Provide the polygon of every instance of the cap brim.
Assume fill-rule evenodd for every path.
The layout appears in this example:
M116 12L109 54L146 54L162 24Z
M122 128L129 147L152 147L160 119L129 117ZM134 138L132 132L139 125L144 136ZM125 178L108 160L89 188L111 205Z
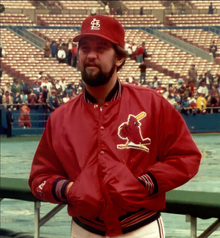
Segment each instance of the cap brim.
M113 43L118 44L118 42L114 41L111 39L100 34L92 33L94 34L88 33L84 33L86 34L80 34L76 36L73 38L73 42L79 42L82 38L90 36L97 36L105 39L108 40Z

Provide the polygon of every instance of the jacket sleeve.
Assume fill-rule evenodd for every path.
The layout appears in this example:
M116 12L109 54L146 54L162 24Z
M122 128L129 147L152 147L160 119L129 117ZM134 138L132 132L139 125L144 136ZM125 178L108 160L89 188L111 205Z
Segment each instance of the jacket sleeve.
M52 139L53 135L51 125L51 115L48 120L47 125L40 141L37 149L33 159L31 170L29 178L29 185L33 194L39 199L53 203L66 203L65 190L66 187L69 182L67 179L67 176L60 162L55 153L53 148Z
M197 174L199 167L201 158L201 154L194 141L190 133L184 120L178 111L171 105L166 100L162 100L161 105L160 116L158 124L159 124L159 136L157 156L157 161L154 165L150 166L147 172L150 183L153 182L153 186L158 194L166 192L184 184L185 183ZM152 192L155 193L155 190Z

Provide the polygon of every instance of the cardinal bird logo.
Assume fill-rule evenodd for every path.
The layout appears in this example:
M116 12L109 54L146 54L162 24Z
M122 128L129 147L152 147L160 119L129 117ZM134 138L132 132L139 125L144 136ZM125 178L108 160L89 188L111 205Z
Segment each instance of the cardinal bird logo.
M149 145L151 143L151 139L147 138L143 139L141 132L141 124L140 120L141 120L148 115L144 112L142 112L136 116L131 114L128 116L128 120L120 125L118 129L118 135L121 139L125 140L126 138L127 142L125 144L121 144L117 145L117 148L120 149L127 149L131 148L143 150L147 152L149 152L149 148L146 146Z

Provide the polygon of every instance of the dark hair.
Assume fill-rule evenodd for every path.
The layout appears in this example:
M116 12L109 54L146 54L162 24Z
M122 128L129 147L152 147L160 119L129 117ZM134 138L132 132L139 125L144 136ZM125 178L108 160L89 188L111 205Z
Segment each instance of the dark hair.
M125 63L126 59L128 56L128 55L127 51L122 48L122 47L118 45L113 43L114 44L112 44L116 54L119 58L125 58L125 59L122 64L118 67L117 68L117 72L122 68Z

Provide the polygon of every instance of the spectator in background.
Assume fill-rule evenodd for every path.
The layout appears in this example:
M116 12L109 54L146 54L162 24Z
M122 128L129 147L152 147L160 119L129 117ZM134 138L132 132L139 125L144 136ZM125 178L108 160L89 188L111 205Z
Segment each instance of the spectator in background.
M3 105L7 106L8 105L12 105L13 103L13 96L10 95L9 91L5 91L5 92L2 96L2 101Z
M65 63L66 61L66 53L64 49L64 48L63 44L61 47L60 45L57 55L59 63Z
M209 47L210 53L212 53L214 59L215 59L217 50L217 45L215 44L215 40L214 42L213 40L212 45L210 45L210 49Z
M13 104L18 105L14 107L18 110L19 110L19 108L22 102L21 103L20 93L17 91L14 96L13 99Z
M94 6L91 11L91 14L89 15L93 16L97 15L97 10Z
M197 79L197 81L198 89L200 87L203 79L203 75L201 73Z
M203 79L201 85L198 89L201 89L197 92L201 92L202 91L203 92L205 97L206 97L207 99L209 90L208 87L206 85L206 80Z
M16 92L18 92L20 94L23 89L21 85L19 83L18 79L14 78L12 86L11 85L11 90L14 96L15 96Z
M5 57L5 50L3 48L1 41L0 42L0 58Z
M36 94L37 98L39 98L39 93L42 92L42 89L37 80L34 82L34 85L32 87L34 93Z
M30 88L31 88L29 84L28 83L23 80L25 79L20 79L20 84L22 88L22 89L24 92L24 94L29 94L30 92Z
M219 93L215 85L212 85L211 94L211 104L210 102L211 106L219 106L220 101L219 100Z
M75 90L75 84L74 86L75 81L74 80L69 84L68 84L64 91L64 96L68 95L66 94L72 95L72 91Z
M13 105L9 105L7 108L6 116L7 128L7 138L10 138L12 135L12 128L13 122L14 122L12 113L13 107Z
M140 82L141 86L143 84L146 84L146 73L147 65L145 61L144 61L139 65L140 71ZM142 82L143 79L143 83Z
M116 10L116 14L118 15L122 15L123 14L122 11L121 6L118 6Z
M45 41L45 44L43 50L44 48L44 57L49 57L51 53L51 50L50 45L48 41Z
M197 105L197 110L198 108L201 114L206 113L206 109L207 101L205 97L205 93L204 88L200 87L197 91L199 96L197 99L196 103Z
M58 107L63 104L63 97L61 92L63 92L61 90L57 90L57 96L56 94L57 99Z
M165 93L165 89L162 85L162 82L159 81L158 84L158 88L156 88L156 92L161 95L163 95Z
M49 90L48 90L46 85L44 85L42 89L42 96L44 100L44 103L47 103L48 100L46 99L49 99Z
M48 79L49 77L47 76L50 76L44 73L41 78L41 88L43 89L44 86L47 86L47 88L50 92L51 86L52 88L52 83L48 81Z
M197 84L197 79L198 75L197 70L195 67L195 64L192 64L191 67L188 72L189 79L188 84L193 83L193 84L196 88L198 87Z
M206 78L206 82L208 89L210 89L213 83L214 79L214 77L211 73L211 69L208 69L207 71Z
M139 47L138 47L136 55L137 55L136 62L139 63L143 62L145 57L147 57L147 54L145 46L145 42L142 42L142 45Z
M157 76L154 76L153 81L150 86L150 88L155 89L159 88L158 87L158 80Z
M126 51L127 51L129 57L131 58L132 54L132 48L130 44L130 43L129 39L125 44L125 48L124 46L125 50Z
M180 104L181 108L181 113L184 114L190 114L190 109L189 111L190 105L189 98L186 92L184 92L183 97L181 101L181 106Z
M56 45L56 41L53 40L50 46L51 51L51 55L54 59L56 57L58 49L57 49Z
M43 96L43 94L41 91L39 94L39 99L38 97L37 103L39 104L38 109L45 109L45 104L46 102Z
M215 9L217 9L213 7L212 2L210 2L209 9L208 10L208 14L213 14L214 10Z
M140 15L141 15L145 14L143 12L143 5L140 9Z
M31 91L29 95L28 96L28 103L30 104L30 108L32 109L36 109L36 105L34 104L36 104L38 99L36 94L34 92L32 88Z
M25 130L25 128L30 128L31 126L30 112L30 108L24 103L23 103L20 110L20 116L19 114L18 124L19 126L23 126Z
M27 103L27 94L24 93L24 90L22 90L22 94L21 92L20 97L21 103Z
M58 103L56 95L56 91L54 90L52 90L50 97L49 95L49 100L48 105L49 103L48 107L49 105L49 110L52 112L59 106Z
M105 14L108 15L110 14L110 10L109 3L108 1L105 6Z
M195 94L192 94L189 100L190 107L193 114L196 114L197 112L197 106L196 99L194 95Z
M3 88L4 92L9 91L7 92L11 93L11 87L9 81L6 81L6 84Z
M72 94L67 93L65 97L63 97L63 103L65 103L71 100L70 95Z
M60 82L59 82L62 88L63 93L64 92L66 87L66 82L65 77L61 77L61 78Z
M70 65L71 67L72 63L72 52L71 51L73 46L72 41L72 39L69 39L68 44L68 50L67 61L68 65Z
M56 80L55 87L56 87L56 91L62 92L62 85L61 85L59 80Z
M115 11L114 8L111 8L110 13L110 15L115 15Z

